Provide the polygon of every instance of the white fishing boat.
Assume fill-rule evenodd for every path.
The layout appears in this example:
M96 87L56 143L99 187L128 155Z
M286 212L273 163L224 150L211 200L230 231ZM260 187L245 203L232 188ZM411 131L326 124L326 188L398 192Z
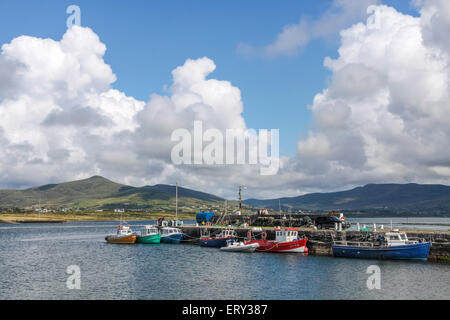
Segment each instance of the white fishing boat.
M259 243L244 244L244 242L241 242L232 240L228 240L227 242L227 246L219 248L223 251L234 252L249 252L249 253L253 252L259 247Z

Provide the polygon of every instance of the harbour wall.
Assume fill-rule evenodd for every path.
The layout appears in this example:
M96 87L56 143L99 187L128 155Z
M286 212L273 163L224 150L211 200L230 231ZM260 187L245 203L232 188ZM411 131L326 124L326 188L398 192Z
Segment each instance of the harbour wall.
M380 236L385 234L385 232L361 231L346 231L324 230L300 230L298 235L308 237L307 247L310 255L332 256L332 245L333 241L352 241L356 242L369 241L374 241ZM431 246L428 259L430 261L440 261L450 263L450 233L406 231L409 240L420 239L424 239L431 242ZM214 227L188 226L182 227L183 232L186 236L186 240L189 242L197 243L201 234L201 230L209 230L211 237L218 233L224 228ZM239 239L246 239L249 228L234 228ZM275 233L273 229L264 230L267 235L267 239L271 240L275 240ZM261 232L262 231L252 232L258 239Z

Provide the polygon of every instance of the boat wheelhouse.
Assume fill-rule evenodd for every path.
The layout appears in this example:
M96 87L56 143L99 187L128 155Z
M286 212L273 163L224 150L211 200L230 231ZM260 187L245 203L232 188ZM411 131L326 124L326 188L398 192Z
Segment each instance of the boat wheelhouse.
M405 232L401 232L397 229L395 229L378 238L376 242L361 242L339 241L335 241L332 247L334 256L339 257L361 258L372 259L416 259L425 260L427 259L431 243L424 240L409 240Z
M227 246L227 240L236 240L236 232L232 229L223 229L217 234L213 237L210 235L210 231L208 229L204 229L201 234L200 241L200 246L211 247L223 247Z
M180 243L180 242L184 237L184 235L181 229L172 227L163 227L161 230L161 242L168 243Z
M152 225L146 225L143 230L142 230L140 235L138 235L137 240L138 243L151 244L155 244L160 243L161 237L161 235L157 227Z

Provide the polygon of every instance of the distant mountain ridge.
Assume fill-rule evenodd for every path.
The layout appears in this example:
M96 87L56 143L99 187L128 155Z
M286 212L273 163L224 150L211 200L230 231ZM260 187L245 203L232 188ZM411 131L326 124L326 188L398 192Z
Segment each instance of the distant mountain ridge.
M313 193L295 197L289 197L265 200L251 199L243 201L248 205L256 207L262 207L278 209L280 203L283 208L290 208L296 210L339 210L360 211L381 212L427 214L450 214L450 186L441 185L411 184L369 184L365 186L344 191L327 193Z
M0 207L5 208L15 207L22 208L34 206L59 207L70 207L111 208L120 205L132 205L144 207L151 207L152 203L158 202L161 206L175 198L175 186L159 184L152 186L134 187L116 183L100 176L94 176L87 179L57 184L49 184L23 190L0 190ZM185 202L194 203L223 201L223 199L214 195L185 188L179 186L178 191L179 199L181 203Z
M443 215L450 216L450 186L418 184L371 184L344 191L325 193L313 193L295 197L288 197L265 200L253 199L243 200L245 205L257 208L270 208L278 211L280 201L282 209L319 211L340 210L355 212L365 212L379 215L408 213L414 215ZM160 184L152 186L134 187L114 182L100 176L94 176L87 179L56 184L49 184L22 190L0 190L0 208L36 208L40 206L50 208L63 208L113 209L118 207L173 211L175 206L175 186ZM179 199L179 207L195 211L201 208L212 209L217 208L222 209L224 199L212 194L179 187L178 191Z

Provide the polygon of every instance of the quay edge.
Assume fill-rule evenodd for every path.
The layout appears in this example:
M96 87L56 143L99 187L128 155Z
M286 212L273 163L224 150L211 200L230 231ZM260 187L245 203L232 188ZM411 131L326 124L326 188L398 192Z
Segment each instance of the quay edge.
M305 235L308 239L307 245L310 255L332 256L332 247L333 240L362 241L375 241L379 235L384 235L385 232L363 231L346 231L324 230L302 230L300 227L299 236ZM436 232L413 231L409 232L405 230L409 239L417 238L424 239L431 242L431 246L428 258L429 261L450 263L450 233ZM202 229L209 229L212 236L213 235L220 232L221 227L213 227L182 226L183 233L187 235L187 241L197 242ZM246 237L248 232L252 228L234 228L238 237L242 239ZM269 229L263 229L267 234L267 239L275 239L275 234L273 230Z

